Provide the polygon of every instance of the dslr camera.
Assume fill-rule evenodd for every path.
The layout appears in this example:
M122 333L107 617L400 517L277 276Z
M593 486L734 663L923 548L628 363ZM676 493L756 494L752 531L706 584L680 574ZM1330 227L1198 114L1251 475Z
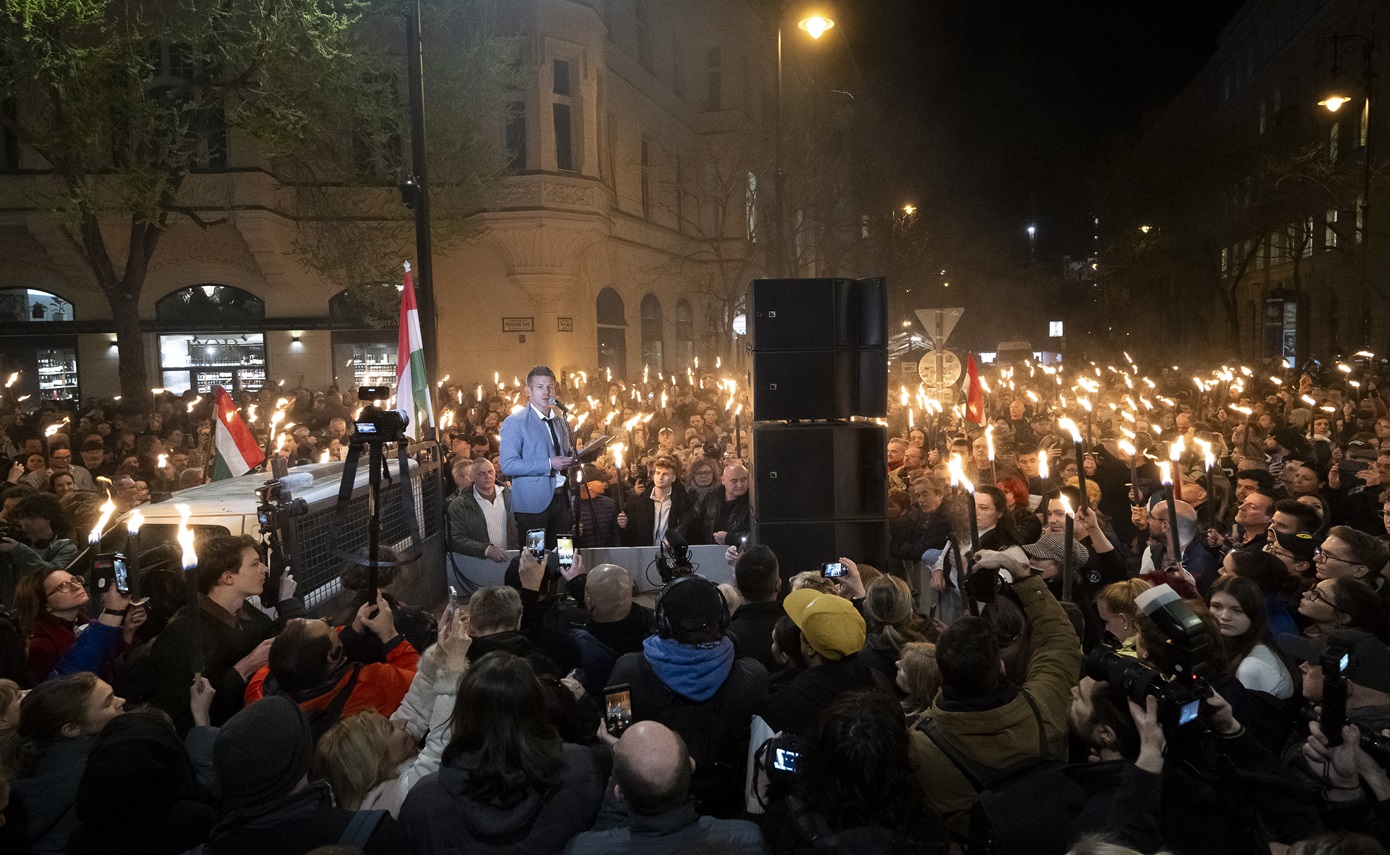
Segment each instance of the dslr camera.
M384 410L373 403L364 407L354 421L356 432L364 442L381 444L398 442L402 437L409 422L408 416L401 410ZM386 400L392 395L388 386L363 386L358 389L358 400Z
M294 499L286 500L284 486L277 478L266 482L256 490L258 502L257 509L259 532L263 535L268 535L278 530L285 520L304 515L308 512L307 502L303 499Z
M1099 646L1093 649L1086 659L1086 673L1093 679L1106 681L1139 705L1145 705L1147 696L1157 697L1159 720L1168 731L1196 722L1200 719L1201 702L1212 695L1213 691L1208 681L1210 652L1205 628L1201 620L1168 585L1161 585L1140 595L1135 602L1163 632L1169 641L1168 652L1172 662L1171 673L1164 673L1133 658L1121 656L1110 648Z
M663 587L674 579L694 573L695 569L689 555L689 544L682 535L677 532L668 530L665 538L659 546L655 561Z

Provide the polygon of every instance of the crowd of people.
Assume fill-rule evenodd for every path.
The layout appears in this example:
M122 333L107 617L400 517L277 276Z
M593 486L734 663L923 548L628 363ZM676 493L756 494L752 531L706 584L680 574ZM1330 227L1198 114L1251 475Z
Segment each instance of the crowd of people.
M289 575L271 592L260 546L252 538L217 534L200 540L192 593L176 571L147 572L137 600L82 576L78 544L108 491L119 512L204 480L210 415L198 396L163 397L150 417L106 407L0 415L14 465L0 518L0 595L0 848L7 852L414 853L1172 852L1381 853L1390 841L1390 415L1367 375L1365 397L1349 396L1344 372L1226 371L1195 385L1172 369L1143 379L1133 367L1062 374L1030 365L996 381L979 424L957 411L914 410L905 392L887 417L888 550L885 556L830 556L823 567L790 567L751 537L747 422L737 418L739 389L713 375L628 383L579 374L473 387L440 385L452 486L446 536L451 550L505 564L505 583L451 599L441 613L403 602L393 591L410 568L383 568L376 597L362 567L345 568L342 595L323 619L307 615ZM295 464L335 458L351 436L355 395L263 392L237 402L258 441ZM632 568L560 561L557 548L519 549L553 493L564 497L578 546L666 546L665 584L653 604L636 596ZM723 544L734 582L720 586L695 572L680 545ZM530 406L546 465L527 470L515 431ZM609 451L577 466L578 449L607 434ZM1060 418L1071 412L1091 436L1077 438ZM524 494L523 478L539 483L540 505ZM556 428L555 397L573 410Z

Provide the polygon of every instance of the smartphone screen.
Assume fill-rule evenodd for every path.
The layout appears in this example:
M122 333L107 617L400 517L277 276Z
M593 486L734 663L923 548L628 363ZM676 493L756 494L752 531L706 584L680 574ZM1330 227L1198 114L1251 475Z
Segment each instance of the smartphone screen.
M630 687L626 684L619 684L605 688L605 721L608 731L611 735L618 736L632 723L632 714L630 694Z
M797 767L800 753L782 748L776 748L774 752L773 767L780 771L793 773L797 771Z
M826 578L839 578L845 576L845 567L843 563L839 562L830 562L823 565L822 575Z
M574 552L573 536L569 534L557 535L557 553L560 566L565 567L573 566Z
M446 625L451 622L457 610L459 599L458 590L450 584L449 589L448 601L443 618L443 623Z
M527 532L526 541L526 547L538 560L542 558L544 553L545 529L532 529Z
M129 595L129 586L127 566L125 558L120 555L116 555L113 560L113 570L115 587L118 592L124 595Z

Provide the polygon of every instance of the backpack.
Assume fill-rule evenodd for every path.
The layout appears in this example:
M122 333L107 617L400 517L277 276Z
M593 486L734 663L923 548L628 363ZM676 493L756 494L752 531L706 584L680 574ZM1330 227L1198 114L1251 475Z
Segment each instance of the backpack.
M1038 733L1038 756L1022 759L1001 769L985 767L968 758L928 716L916 725L956 767L977 794L970 811L969 833L959 841L969 855L1007 855L1065 850L1062 838L1070 819L1080 813L1089 798L1085 789L1065 772L1065 762L1048 758L1042 716L1035 701L1025 689L1020 691L1033 713Z

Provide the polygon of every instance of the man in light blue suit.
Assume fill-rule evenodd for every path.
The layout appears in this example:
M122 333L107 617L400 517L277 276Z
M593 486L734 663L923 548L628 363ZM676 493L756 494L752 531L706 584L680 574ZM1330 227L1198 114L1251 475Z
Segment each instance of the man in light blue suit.
M527 374L526 385L530 405L504 419L500 432L500 469L511 478L512 505L518 531L522 533L532 529L546 529L546 548L555 549L556 535L570 532L571 516L567 496L565 470L574 463L574 451L568 425L557 407L552 406L557 385L553 371L547 366L536 366Z

